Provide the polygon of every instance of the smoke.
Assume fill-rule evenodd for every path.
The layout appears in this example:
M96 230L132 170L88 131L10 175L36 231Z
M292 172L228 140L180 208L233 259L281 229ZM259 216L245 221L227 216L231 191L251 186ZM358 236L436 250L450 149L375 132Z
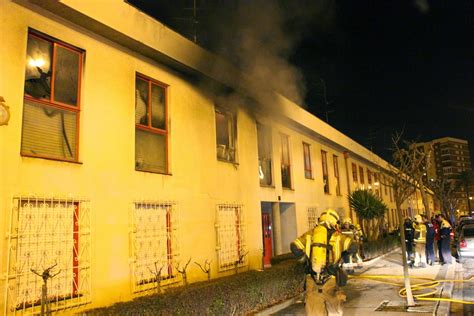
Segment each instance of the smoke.
M216 32L215 51L229 59L233 63L246 75L252 78L254 83L253 92L258 95L263 91L274 90L303 107L306 93L306 85L302 71L290 63L290 59L306 32L320 28L328 28L332 23L334 12L334 0L306 1L278 0L261 0L245 1L241 0L233 12L221 12L218 19L214 19L214 27Z
M419 10L419 12L423 14L427 14L428 13L430 9L430 4L429 6L428 0L415 0L414 3L415 7Z

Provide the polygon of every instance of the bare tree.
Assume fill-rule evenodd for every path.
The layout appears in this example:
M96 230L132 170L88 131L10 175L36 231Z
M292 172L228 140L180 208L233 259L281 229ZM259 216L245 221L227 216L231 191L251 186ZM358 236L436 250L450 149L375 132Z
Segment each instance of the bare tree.
M400 233L403 265L404 281L406 290L407 306L414 306L415 304L411 289L411 285L408 268L406 248L405 240L404 221L402 213L402 205L409 197L415 193L417 189L424 191L422 182L420 182L426 169L427 159L426 155L421 153L417 150L410 149L409 143L402 141L402 133L396 133L392 138L392 166L388 166L388 170L384 171L392 178L390 182L385 184L392 188L394 198L396 206L397 214L400 225L399 229Z
M238 273L239 265L240 264L244 262L244 258L248 253L248 251L244 253L239 255L238 261L237 259L234 263L235 274L237 274Z
M164 265L162 265L158 270L158 265L157 267L158 261L156 261L155 263L154 261L154 266L155 270L153 270L149 267L147 267L150 272L155 276L156 290L157 294L161 292L161 274L162 270L164 267Z
M454 212L460 204L461 200L456 194L457 188L456 182L451 179L448 179L444 177L439 177L436 179L430 179L427 185L432 190L434 195L438 201L442 212L447 218L454 219Z
M47 281L58 275L61 271L60 269L57 273L51 274L51 270L57 266L57 263L45 269L40 273L37 271L33 269L30 271L37 275L43 279L43 283L41 293L41 316L46 315L51 315L51 312L49 303L48 294Z
M188 285L187 278L187 273L186 271L189 264L191 260L191 258L189 258L189 259L185 265L184 265L182 269L179 268L180 266L179 262L177 266L176 265L176 269L182 276L183 283L186 287Z
M195 264L199 266L202 271L207 274L208 282L211 278L211 272L210 265L211 261L207 259L206 259L203 265L199 264L198 262L194 262Z

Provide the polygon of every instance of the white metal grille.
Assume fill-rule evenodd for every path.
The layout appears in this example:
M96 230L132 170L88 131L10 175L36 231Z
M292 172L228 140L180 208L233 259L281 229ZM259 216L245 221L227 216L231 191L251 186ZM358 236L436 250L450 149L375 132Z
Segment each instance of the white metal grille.
M308 207L307 212L308 226L308 230L312 229L316 226L318 217L317 208L315 207Z
M156 278L158 270L161 268L161 284L167 284L177 281L175 267L172 265L176 264L179 256L178 239L178 217L176 203L172 202L142 201L135 201L133 205L132 252L132 286L134 292L146 291L157 287Z
M216 223L217 247L216 246L219 270L222 271L234 268L236 266L246 266L245 249L246 251L245 234L245 229L243 211L243 206L239 204L219 204L217 206Z
M41 309L42 286L43 282L42 278L32 272L32 270L41 273L46 269L52 266L51 274L57 274L47 284L49 305L52 311L79 306L91 302L90 263L90 202L82 199L62 198L40 198L32 196L19 196L13 198L10 226L7 260L7 277L5 297L5 314L38 314Z

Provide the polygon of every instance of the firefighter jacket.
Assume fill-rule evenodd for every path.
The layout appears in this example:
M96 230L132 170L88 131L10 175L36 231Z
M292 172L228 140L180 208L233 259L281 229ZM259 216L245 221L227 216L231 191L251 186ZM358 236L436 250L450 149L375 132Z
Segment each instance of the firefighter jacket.
M317 225L314 229L307 232L299 237L291 243L291 250L296 257L300 258L304 256L309 258L311 271L307 272L319 274L324 273L333 274L332 268L340 262L343 252L355 252L357 249L357 243L352 243L353 239L337 230L331 230L323 225Z
M414 226L414 242L417 243L426 243L426 238L427 232L426 225L423 223L415 223Z

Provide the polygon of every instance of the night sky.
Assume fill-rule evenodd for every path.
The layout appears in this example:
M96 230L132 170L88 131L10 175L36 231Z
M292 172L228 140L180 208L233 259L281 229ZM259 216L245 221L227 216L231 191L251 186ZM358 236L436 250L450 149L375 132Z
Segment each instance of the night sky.
M248 65L236 51L242 51L242 29L262 43L276 55L279 66L284 59L290 72L302 75L288 78L287 82L295 81L303 83L300 102L309 111L325 121L327 116L330 124L355 140L388 159L388 149L392 132L404 130L405 139L422 141L448 136L467 139L470 143L472 157L474 150L474 0L431 1L427 0L318 0L311 1L281 0L254 1L220 0L196 1L202 8L196 11L197 23L193 24L192 10L184 9L174 1L156 1L134 0L129 2L191 39L195 33L199 44L226 57L246 70ZM254 54L261 49L252 48ZM326 99L324 95L324 83L326 87ZM275 27L264 27L269 24ZM288 41L283 45L278 43Z

